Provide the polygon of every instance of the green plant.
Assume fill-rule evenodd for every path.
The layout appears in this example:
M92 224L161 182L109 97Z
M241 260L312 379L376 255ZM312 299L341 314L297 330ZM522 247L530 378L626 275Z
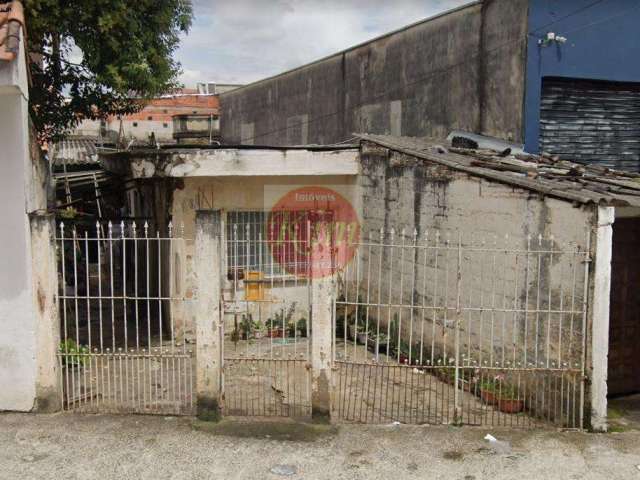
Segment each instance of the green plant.
M289 322L286 327L287 335L290 337L295 337L296 335L296 323L294 322Z
M483 380L480 384L480 390L492 393L497 397L498 397L502 400L510 400L519 398L519 393L516 387L506 382L504 375L498 374L491 378Z
M269 317L265 323L267 328L270 330L280 329L283 328L283 314L280 312L276 312L274 316L275 317Z
M79 344L73 339L68 339L61 342L59 346L59 350L62 355L62 361L65 366L84 366L88 360L87 356L90 352L89 348Z
M301 337L307 337L307 319L303 317L302 317L297 321L297 325L296 327L298 330L300 338Z
M253 330L254 324L251 313L247 315L242 315L242 319L239 326L240 330L240 335L243 340L248 340Z
M78 215L78 211L76 208L72 207L68 207L58 211L58 213L59 217L66 220L73 219Z
M32 119L41 140L56 140L83 119L103 119L110 115L124 115L139 111L144 105L145 99L171 92L179 83L180 66L174 56L182 35L188 31L191 24L193 9L190 1L176 0L133 2L110 0L31 0L23 2L29 31L26 56L30 63L30 83L29 96Z

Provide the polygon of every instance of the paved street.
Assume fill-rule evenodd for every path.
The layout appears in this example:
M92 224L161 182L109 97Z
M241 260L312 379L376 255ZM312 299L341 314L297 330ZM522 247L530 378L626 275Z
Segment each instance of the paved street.
M465 480L526 478L563 479L640 479L640 431L628 431L606 435L569 432L490 430L497 439L508 443L494 447L483 438L489 431L475 428L346 425L334 428L318 427L284 427L280 424L246 424L228 423L212 428L187 418L142 416L105 416L1 414L0 419L0 479L62 478L67 479L267 479L287 478L300 479L384 479L440 478Z

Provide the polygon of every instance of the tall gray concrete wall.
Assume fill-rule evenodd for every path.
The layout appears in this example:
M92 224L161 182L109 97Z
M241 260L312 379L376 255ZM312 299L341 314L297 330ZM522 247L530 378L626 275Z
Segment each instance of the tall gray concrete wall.
M527 0L490 0L474 4L408 27L305 66L221 95L222 121L221 128L223 141L228 144L237 143L283 145L314 143L323 144L341 142L357 132L413 136L445 137L453 128L518 140L522 139L522 115L527 18Z

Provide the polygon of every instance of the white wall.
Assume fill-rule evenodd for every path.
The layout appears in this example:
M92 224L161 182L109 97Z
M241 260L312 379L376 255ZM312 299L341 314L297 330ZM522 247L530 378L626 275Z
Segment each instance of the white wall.
M2 221L0 232L0 326L0 410L28 411L35 407L37 364L36 357L36 320L33 308L29 223L25 208L27 193L27 186L30 181L27 90L26 75L24 64L24 53L21 48L18 58L10 63L0 62L0 161L4 172L0 179L0 217Z

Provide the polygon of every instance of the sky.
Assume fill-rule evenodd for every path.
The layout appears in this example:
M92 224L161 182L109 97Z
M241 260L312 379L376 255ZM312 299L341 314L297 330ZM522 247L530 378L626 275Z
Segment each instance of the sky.
M403 26L469 2L469 0L193 0L194 18L191 30L183 39L175 58L182 64L183 73L180 78L186 87L194 87L197 81L212 81L220 83L249 83L310 62Z

